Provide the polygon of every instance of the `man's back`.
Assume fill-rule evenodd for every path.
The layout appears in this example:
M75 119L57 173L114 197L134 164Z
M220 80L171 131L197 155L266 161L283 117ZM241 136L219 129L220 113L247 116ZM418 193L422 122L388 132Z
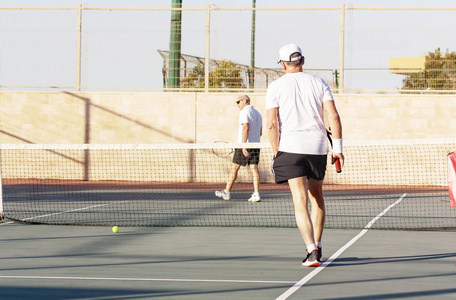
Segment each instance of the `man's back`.
M342 134L340 120L329 88L321 79L302 73L305 60L301 48L294 44L289 44L282 47L279 51L279 60L286 75L269 85L266 98L266 106L268 137L275 156L273 167L275 182L280 183L288 182L292 196L295 212L296 223L306 246L307 254L302 262L302 266L311 267L320 267L322 252L321 240L326 212L322 188L326 171L328 147L323 119L323 111L328 118L330 127L334 129L334 137L333 144L338 152L332 154L332 162L339 158L343 166L344 157L342 153ZM309 215L308 206L311 202L311 212Z
M281 140L280 147L281 151L286 151L294 153L321 154L326 154L328 150L326 139L326 131L323 118L323 101L334 100L328 86L322 79L302 72L296 73L289 73L280 78L269 85L266 102L266 109L278 107L280 116L279 125L281 136Z

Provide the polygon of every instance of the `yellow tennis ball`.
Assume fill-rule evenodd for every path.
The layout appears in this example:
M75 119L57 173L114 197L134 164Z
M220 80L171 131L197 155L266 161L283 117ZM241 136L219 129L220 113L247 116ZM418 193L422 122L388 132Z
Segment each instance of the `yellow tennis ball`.
M119 227L117 226L113 226L112 229L113 233L118 233L119 231Z

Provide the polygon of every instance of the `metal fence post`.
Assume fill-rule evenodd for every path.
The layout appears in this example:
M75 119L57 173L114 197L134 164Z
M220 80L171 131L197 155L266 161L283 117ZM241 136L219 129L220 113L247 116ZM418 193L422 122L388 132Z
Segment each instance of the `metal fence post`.
M77 9L77 53L76 80L76 91L78 92L80 91L81 77L81 46L82 48L81 41L82 21L82 4L79 3Z
M254 84L255 80L254 81L255 71L255 46L256 20L256 0L253 0L252 7L252 15L251 36L251 57L249 75L249 87L253 92L254 88Z
M345 23L345 4L343 3L341 4L340 15L340 49L339 66L340 64L339 73L339 93L341 94L343 93L344 85L344 43Z
M205 61L205 93L209 93L209 82L210 52L210 5L209 3L206 7L206 34Z

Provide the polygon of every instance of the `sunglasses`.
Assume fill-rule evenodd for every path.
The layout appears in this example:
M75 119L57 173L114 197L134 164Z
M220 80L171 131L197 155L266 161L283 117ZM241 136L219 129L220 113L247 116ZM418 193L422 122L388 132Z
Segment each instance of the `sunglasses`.
M245 99L240 99L242 100L237 100L236 103L238 104Z

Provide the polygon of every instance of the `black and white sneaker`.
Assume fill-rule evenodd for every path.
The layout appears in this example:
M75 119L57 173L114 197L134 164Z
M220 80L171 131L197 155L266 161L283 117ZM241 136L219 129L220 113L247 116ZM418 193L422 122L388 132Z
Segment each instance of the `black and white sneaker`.
M320 263L323 262L322 259L322 247L318 247L317 250L318 248L318 260Z
M308 253L306 258L303 260L302 265L302 266L309 267L319 267L320 265L320 263L318 259L318 249L314 249L310 254Z

